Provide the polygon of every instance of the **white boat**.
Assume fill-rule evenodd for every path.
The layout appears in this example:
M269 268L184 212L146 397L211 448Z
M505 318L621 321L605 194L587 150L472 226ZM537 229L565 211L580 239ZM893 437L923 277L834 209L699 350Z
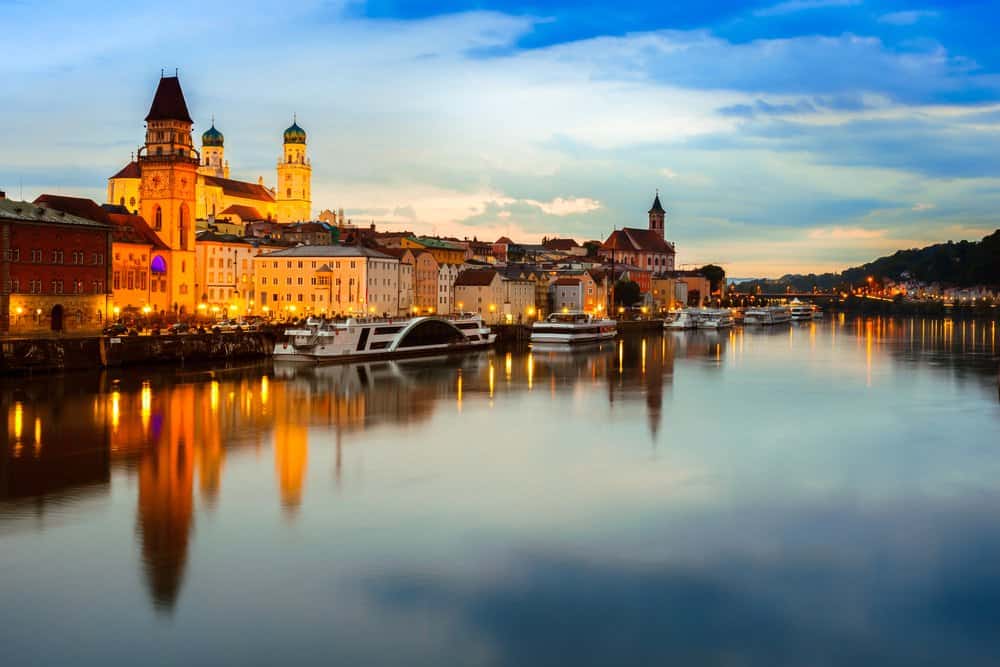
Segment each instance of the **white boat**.
M786 307L782 306L767 306L765 307L757 307L745 309L743 321L745 325L772 325L790 322L791 316L790 310Z
M698 328L701 312L696 309L684 309L673 311L669 314L664 323L664 329L682 330Z
M552 313L543 321L533 323L530 340L534 344L540 343L573 344L591 342L614 338L617 333L617 325L614 320L606 319L598 319L587 313L576 311L561 313Z
M701 314L698 323L698 328L703 329L715 329L728 328L734 326L734 319L731 312L727 309L705 309Z
M812 319L823 319L824 315L823 311L819 306L815 306L812 315Z
M493 344L496 336L478 315L452 319L430 316L396 320L374 319L367 320L349 319L345 322L330 322L319 319L310 319L302 326L285 330L284 335L276 342L273 353L275 360L307 362L350 361L367 358L385 358L409 356L422 356L483 348Z
M812 304L803 302L795 298L789 305L791 319L795 321L805 321L813 319L815 307Z

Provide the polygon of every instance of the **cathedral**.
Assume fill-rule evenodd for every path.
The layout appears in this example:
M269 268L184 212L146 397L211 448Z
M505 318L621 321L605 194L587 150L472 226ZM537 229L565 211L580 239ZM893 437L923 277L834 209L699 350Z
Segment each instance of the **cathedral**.
M295 119L283 136L283 152L277 164L277 181L274 188L265 187L262 177L255 183L231 179L224 153L224 136L213 124L203 135L201 150L194 149L191 135L193 123L177 76L161 76L149 112L146 117L146 138L137 155L108 181L107 201L143 218L169 250L160 254L157 287L168 294L177 309L191 313L196 304L195 275L195 226L197 221L225 219L238 223L259 220L291 223L311 220L311 166L306 153L306 134Z

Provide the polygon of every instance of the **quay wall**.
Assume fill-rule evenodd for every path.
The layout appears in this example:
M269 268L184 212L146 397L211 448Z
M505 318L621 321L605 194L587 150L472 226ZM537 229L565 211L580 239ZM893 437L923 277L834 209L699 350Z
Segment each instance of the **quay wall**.
M88 337L16 338L0 339L0 374L14 374L55 371L99 369L103 367L238 359L270 356L275 339L270 333L192 334L176 336Z

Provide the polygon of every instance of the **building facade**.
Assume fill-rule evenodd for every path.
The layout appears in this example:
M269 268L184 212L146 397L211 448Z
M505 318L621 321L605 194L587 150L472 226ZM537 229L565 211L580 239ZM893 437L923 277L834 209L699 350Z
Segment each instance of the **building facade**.
M676 252L674 246L664 239L665 213L657 193L652 206L648 213L648 229L643 229L626 227L615 231L607 238L598 250L598 255L606 262L626 265L653 273L658 273L674 270Z
M399 311L399 259L382 252L359 246L299 246L256 256L253 261L257 298L252 309L254 313L290 317L308 314L339 315L392 315Z
M12 334L27 334L39 332L70 332L91 333L99 331L106 321L109 304L110 255L112 250L112 227L107 224L25 202L10 201L0 195L0 332Z

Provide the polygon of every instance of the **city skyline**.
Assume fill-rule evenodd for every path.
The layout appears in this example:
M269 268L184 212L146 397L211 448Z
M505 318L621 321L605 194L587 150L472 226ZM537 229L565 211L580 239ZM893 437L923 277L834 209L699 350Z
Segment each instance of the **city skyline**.
M678 264L720 263L731 276L777 276L789 272L838 270L901 248L984 236L997 227L994 212L1000 192L995 154L1000 133L998 54L985 29L997 13L986 5L795 0L776 3L727 3L707 9L592 6L582 13L560 3L540 9L517 3L480 3L476 12L454 3L300 3L291 9L176 4L168 17L140 8L105 3L84 13L73 5L0 3L23 30L13 37L14 51L34 55L0 64L11 100L0 113L8 131L0 185L10 196L31 199L46 191L102 199L108 176L120 168L142 139L142 119L161 69L179 72L195 122L194 142L215 118L236 178L270 183L283 129L295 115L311 137L314 212L343 206L356 221L375 220L381 228L493 239L502 234L531 242L548 235L603 239L614 227L641 226L653 191L659 187L667 210L667 235L679 245ZM34 53L55 34L69 37Z

